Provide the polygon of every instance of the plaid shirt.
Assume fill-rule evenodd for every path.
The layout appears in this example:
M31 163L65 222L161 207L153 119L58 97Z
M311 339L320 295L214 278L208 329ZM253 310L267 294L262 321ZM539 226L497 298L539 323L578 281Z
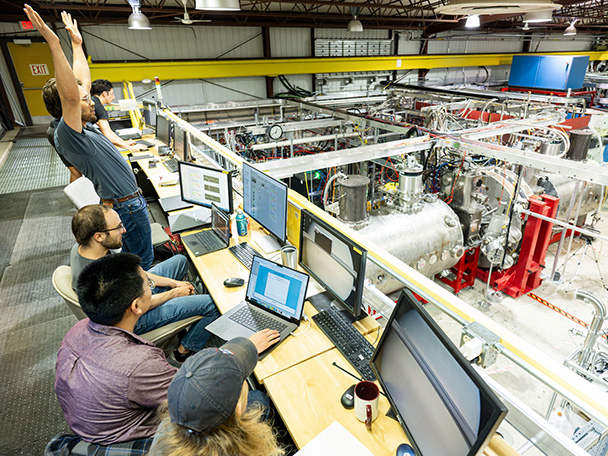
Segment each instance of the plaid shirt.
M99 445L86 442L74 435L66 434L54 436L45 448L44 456L134 456L147 455L152 443L153 437L108 445Z

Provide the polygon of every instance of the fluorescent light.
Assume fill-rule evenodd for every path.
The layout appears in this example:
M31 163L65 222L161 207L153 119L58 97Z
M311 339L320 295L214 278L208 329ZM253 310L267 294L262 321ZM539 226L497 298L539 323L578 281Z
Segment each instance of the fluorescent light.
M226 11L238 11L241 9L239 0L196 0L195 9L198 10L203 10Z
M358 19L357 21L356 16L348 23L347 30L350 32L363 32L363 28L362 24Z
M552 18L552 13L551 9L546 11L542 11L532 12L525 13L523 20L523 22L530 23L536 23L552 21L553 17Z
M467 18L465 25L466 28L476 28L480 27L480 22L479 15L472 15Z

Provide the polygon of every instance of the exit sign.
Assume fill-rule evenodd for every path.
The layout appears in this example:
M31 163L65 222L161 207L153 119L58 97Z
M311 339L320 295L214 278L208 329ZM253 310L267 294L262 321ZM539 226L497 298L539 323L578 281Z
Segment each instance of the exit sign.
M22 30L27 30L34 29L34 27L31 21L20 21L20 25Z
M41 75L49 75L48 67L47 64L29 64L30 67L32 75L36 76Z

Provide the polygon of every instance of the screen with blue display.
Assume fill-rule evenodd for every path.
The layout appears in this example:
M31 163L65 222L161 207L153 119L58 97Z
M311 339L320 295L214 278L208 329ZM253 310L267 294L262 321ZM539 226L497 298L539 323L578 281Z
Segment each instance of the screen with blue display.
M306 291L309 278L307 274L302 273L256 256L254 256L247 292L247 301L261 305L266 308L286 317L299 319L304 304Z

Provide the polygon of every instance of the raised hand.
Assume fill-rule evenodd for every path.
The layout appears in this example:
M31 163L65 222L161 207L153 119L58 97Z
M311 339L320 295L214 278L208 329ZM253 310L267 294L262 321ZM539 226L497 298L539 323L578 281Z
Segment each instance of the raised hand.
M78 25L76 20L72 18L71 14L64 11L61 14L62 20L70 36L72 43L77 45L81 45L83 41L82 37L78 29Z
M50 29L42 19L38 13L30 6L28 4L24 4L24 10L28 18L32 23L36 29L40 32L46 41L50 44L55 43L59 44L59 39L55 33Z

